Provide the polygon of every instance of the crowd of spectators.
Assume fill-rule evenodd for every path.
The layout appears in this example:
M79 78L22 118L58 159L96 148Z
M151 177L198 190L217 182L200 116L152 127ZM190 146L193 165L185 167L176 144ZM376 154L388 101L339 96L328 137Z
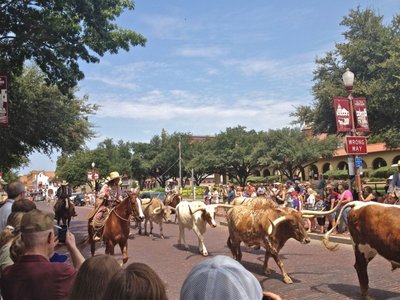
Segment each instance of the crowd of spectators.
M122 269L113 257L103 255L94 256L85 260L77 247L73 233L67 232L65 243L72 265L54 253L58 242L54 214L36 209L35 203L24 198L24 185L17 181L7 185L8 199L0 206L0 289L3 299L167 299L166 287L156 272L147 265L138 262L133 263ZM243 188L232 185L221 185L206 189L204 200L207 204L223 202L230 203L235 197L245 197L268 196L282 207L291 207L298 210L332 210L341 199L341 206L355 199L347 181L332 181L321 178L317 183L301 182L297 180L254 186L250 183ZM262 290L259 281L239 263L227 256L217 256L211 259L204 260L189 273L182 286L180 299L281 299L277 294ZM323 233L335 226L336 222L343 222L342 231L346 231L348 208L343 213L343 220L337 220L335 212L323 217L306 219L308 230ZM371 187L365 186L361 201L377 201Z

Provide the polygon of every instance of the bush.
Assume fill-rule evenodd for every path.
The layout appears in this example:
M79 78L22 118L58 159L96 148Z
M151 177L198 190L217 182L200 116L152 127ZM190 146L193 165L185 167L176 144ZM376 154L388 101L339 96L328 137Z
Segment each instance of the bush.
M374 170L370 172L370 176L372 177L383 178L383 180L385 180L396 171L390 166L386 166Z
M262 176L249 176L247 180L247 182L258 184L264 183L266 182L266 178Z
M334 177L337 180L347 180L349 176L347 170L332 170L328 171L323 174L324 176L324 178Z

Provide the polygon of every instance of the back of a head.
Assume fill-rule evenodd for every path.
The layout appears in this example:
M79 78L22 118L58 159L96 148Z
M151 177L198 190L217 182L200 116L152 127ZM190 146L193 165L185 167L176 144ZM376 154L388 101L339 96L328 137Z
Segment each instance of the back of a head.
M20 199L16 201L12 204L11 212L28 212L34 209L36 209L36 204L33 202L27 199Z
M8 198L13 199L23 192L25 192L25 187L23 183L19 181L13 181L7 185L7 187L6 191L8 195Z
M195 300L218 299L242 300L245 299L262 299L263 294L262 289L260 284L254 275L243 267L239 262L227 256L218 255L212 258L204 260L192 269L186 278L181 288L180 297L181 300Z
M156 272L147 265L142 263L132 263L124 269L115 274L111 279L107 287L103 296L103 300L167 300L167 296L165 286L164 284Z
M101 298L102 294L101 294L114 274L121 270L121 268L116 259L111 256L102 254L86 259L80 268L78 272L71 291L69 297L70 300L93 300Z

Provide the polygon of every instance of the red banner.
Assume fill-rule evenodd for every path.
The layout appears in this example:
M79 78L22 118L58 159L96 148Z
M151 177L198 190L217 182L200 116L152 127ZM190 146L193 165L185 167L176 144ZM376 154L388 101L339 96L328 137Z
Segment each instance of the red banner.
M7 87L7 75L3 74L0 74L0 127L7 127L9 126L8 117L8 108Z
M349 102L347 98L339 97L334 97L334 108L336 120L337 132L350 132L351 130L350 110L349 106Z
M369 130L368 117L367 115L366 100L365 98L354 98L353 100L353 104L356 116L356 131L361 132L368 132Z

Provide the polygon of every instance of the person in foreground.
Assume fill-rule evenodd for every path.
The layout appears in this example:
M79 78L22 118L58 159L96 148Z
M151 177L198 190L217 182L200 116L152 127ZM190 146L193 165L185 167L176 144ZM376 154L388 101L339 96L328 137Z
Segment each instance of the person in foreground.
M9 266L3 271L1 283L1 293L4 300L11 299L30 299L34 300L59 299L66 299L71 288L76 275L77 271L84 261L84 258L77 248L74 235L68 231L66 235L66 245L73 263L73 267L69 264L65 263L50 262L49 259L53 254L58 241L54 231L54 214L35 209L23 215L20 227L21 237L24 247L23 255L17 258L14 265Z
M103 296L103 300L168 300L165 285L155 271L145 264L136 262L137 263L132 263L114 275L109 282Z
M77 274L76 278L69 296L69 300L94 300L101 299L106 286L114 274L121 270L121 268L116 259L109 255L100 254L86 259L80 268Z
M263 292L262 288L256 277L238 262L229 256L218 255L214 257L203 261L194 267L187 276L182 286L180 293L180 300L201 300L212 299L217 300L221 299L240 300L260 300L264 299L281 300L281 297L273 293L266 291Z

